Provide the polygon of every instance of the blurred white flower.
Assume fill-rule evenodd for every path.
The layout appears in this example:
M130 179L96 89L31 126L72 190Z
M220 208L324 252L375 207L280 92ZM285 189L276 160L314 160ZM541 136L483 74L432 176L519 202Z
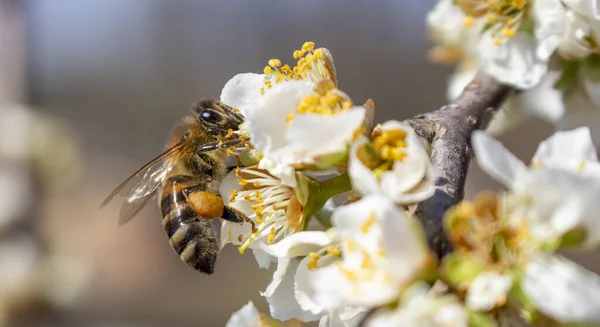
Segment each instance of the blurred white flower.
M532 168L528 167L511 153L500 143L482 132L474 133L472 141L477 161L482 169L502 183L513 192L510 196L518 213L514 219L526 219L533 234L542 242L555 242L568 232L582 229L586 232L582 245L587 247L594 246L600 242L600 225L595 217L600 208L594 199L600 197L600 165L587 127L566 132L558 132L548 139L541 143L532 161Z
M531 162L531 167L528 167L516 157L498 141L481 131L473 132L472 143L476 159L480 167L490 175L510 189L516 189L524 177L533 170L546 169L550 168L562 170L577 175L590 175L600 177L600 167L593 142L591 138L589 127L583 127L568 131L557 132L545 141L541 142Z
M548 69L548 61L561 40L564 30L565 10L560 0L516 1L507 2L485 1L462 1L458 3L445 0L441 0L429 16L427 21L437 35L434 39L443 44L451 43L460 45L463 56L472 57L478 62L483 70L500 81L520 89L527 89L537 85ZM532 34L521 27L527 20L532 22ZM462 17L462 30L459 23ZM473 38L478 41L476 47ZM462 15L457 10L462 11Z
M350 155L349 172L354 189L363 195L374 194L384 195L398 204L408 204L420 202L432 196L435 190L435 174L427 153L421 140L410 126L396 121L388 121L374 131L372 142L365 137L361 137L353 144Z
M507 300L507 295L512 286L512 280L510 276L502 275L495 272L487 272L481 274L472 281L469 287L466 297L466 305L472 309L485 312L501 306L505 304Z
M267 326L263 322L260 313L251 301L250 301L239 310L232 314L230 318L227 322L225 326L228 327L258 327Z
M524 293L539 311L561 323L586 323L594 326L600 324L600 277L594 273L560 256L540 254L534 257L526 266L524 270L524 276L521 282L521 287Z
M333 215L333 224L337 233L337 243L328 247L326 251L330 258L325 261L321 254L313 252L305 258L306 278L309 282L311 293L309 297L314 304L328 308L337 308L347 305L362 307L371 307L387 303L396 299L404 288L428 269L434 260L427 246L426 241L418 223L408 217L387 198L379 195L368 195L357 202L337 208Z
M415 327L427 326L428 327L468 327L468 314L464 307L462 307L458 299L451 295L441 296L435 296L429 293L427 285L421 284L416 284L408 289L402 298L396 309L383 309L379 310L370 318L366 322L366 327L385 327L392 326Z

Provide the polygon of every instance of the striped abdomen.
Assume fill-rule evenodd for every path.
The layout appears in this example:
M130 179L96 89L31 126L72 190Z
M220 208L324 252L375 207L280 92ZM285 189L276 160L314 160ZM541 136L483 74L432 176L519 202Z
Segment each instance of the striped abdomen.
M213 272L219 248L217 231L213 228L210 218L221 217L223 208L222 200L217 195L207 192L208 181L203 178L196 176L179 175L171 177L164 183L160 198L160 202L163 218L163 224L171 245L180 258L194 269L209 274ZM201 216L200 211L205 217Z

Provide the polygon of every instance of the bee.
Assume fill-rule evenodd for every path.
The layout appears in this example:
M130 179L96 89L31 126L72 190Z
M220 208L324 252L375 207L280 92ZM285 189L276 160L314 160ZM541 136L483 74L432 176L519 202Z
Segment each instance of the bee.
M243 121L243 117L230 107L216 100L203 100L194 105L192 109L193 115L185 117L174 129L164 152L141 168L117 187L101 204L101 209L117 195L126 198L120 209L119 225L123 225L136 215L154 195L158 193L158 203L163 215L162 221L171 246L184 262L196 270L209 274L213 272L219 249L221 219L236 222L250 221L244 214L225 204L218 192L219 185L227 172L226 160L227 150L245 142L238 135L239 126Z

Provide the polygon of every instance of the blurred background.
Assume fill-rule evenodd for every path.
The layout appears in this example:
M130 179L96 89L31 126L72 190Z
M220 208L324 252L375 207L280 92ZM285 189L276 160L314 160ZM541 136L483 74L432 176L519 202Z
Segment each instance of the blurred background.
M292 62L292 52L308 39L333 51L341 86L358 104L372 97L376 103L376 120L405 119L419 113L434 110L445 103L445 84L451 69L427 63L426 54L430 46L425 29L426 12L434 6L435 0L356 0L334 1L306 0L289 1L203 0L106 0L100 1L0 0L0 103L5 103L0 110L0 199L0 210L6 213L0 216L0 317L9 326L223 326L230 314L252 299L262 311L268 310L259 293L268 283L271 273L258 268L251 254L240 256L235 248L226 247L212 276L201 275L182 263L169 246L156 205L148 206L131 222L121 228L117 227L118 203L99 210L98 205L113 188L161 150L175 121L189 113L189 104L201 98L217 98L225 82L238 72L260 72L270 57ZM520 157L529 159L539 141L552 131L540 122L530 122L502 140ZM467 186L468 196L479 190L498 187L473 165ZM589 267L596 265L591 258L581 258Z

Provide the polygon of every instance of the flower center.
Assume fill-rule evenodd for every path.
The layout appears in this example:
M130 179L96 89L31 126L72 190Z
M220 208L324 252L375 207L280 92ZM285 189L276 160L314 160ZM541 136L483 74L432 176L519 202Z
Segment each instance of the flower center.
M305 96L299 103L295 113L290 113L286 120L289 125L294 120L297 114L314 114L326 116L331 116L349 110L353 105L349 97L341 91L335 88L334 83L330 80L324 80L317 84L315 93Z
M255 167L251 167L242 169L238 167L235 174L241 177L238 181L239 185L243 187L241 191L233 190L230 196L230 202L245 201L249 203L253 213L248 217L255 223L252 227L249 233L238 235L238 241L243 243L238 249L241 254L255 241L260 239L267 238L267 243L272 244L277 240L296 231L300 228L302 221L302 207L298 201L292 189L284 184L278 179L272 176L266 172Z
M449 229L448 234L451 241L458 251L470 252L482 258L487 258L489 263L503 269L508 269L514 265L518 265L521 260L526 259L528 254L535 250L538 246L530 232L530 227L527 223L527 218L513 216L506 204L500 207L499 199L496 194L489 192L479 193L474 202L464 201L449 211L446 218Z
M407 157L406 151L407 145L406 140L407 132L400 129L396 129L392 130L384 131L379 130L374 132L374 137L371 143L367 143L362 147L358 149L357 155L363 164L373 170L376 176L379 177L386 171L391 169L395 160L402 161Z
M294 59L298 59L295 67L290 67L288 64L282 65L282 61L278 59L270 59L267 66L264 69L264 74L274 77L275 84L285 80L298 80L307 79L315 82L319 82L323 80L332 80L336 84L335 68L333 64L333 59L331 53L325 48L321 48L315 49L315 42L305 42L300 50L295 50L293 54ZM272 78L264 81L265 86L260 89L261 95L273 86Z
M530 3L530 0L459 0L458 5L466 15L464 23L465 27L471 27L475 25L475 18L488 17L484 29L491 29L491 33L494 38L494 44L498 45L502 44L505 40L509 39L515 35L517 30L521 26Z

